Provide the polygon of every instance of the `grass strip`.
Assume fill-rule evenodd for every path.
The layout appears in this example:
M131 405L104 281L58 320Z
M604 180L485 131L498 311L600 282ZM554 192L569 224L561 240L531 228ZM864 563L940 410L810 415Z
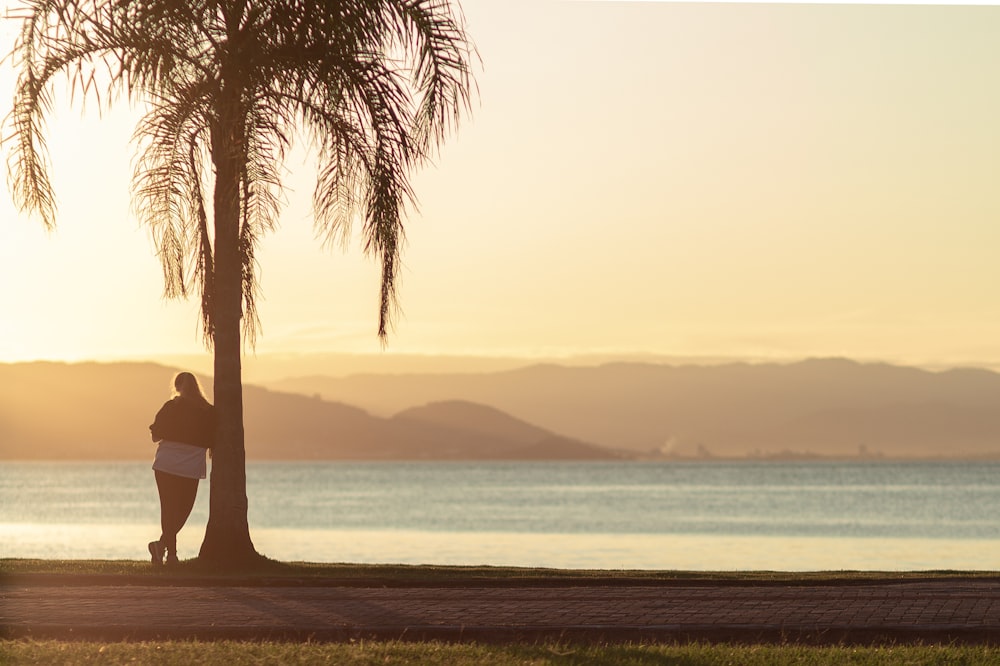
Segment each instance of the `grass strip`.
M355 584L396 585L543 584L582 584L588 582L607 584L707 583L752 584L861 584L867 582L913 581L935 579L994 579L1000 576L997 572L977 571L927 571L905 572L851 571L793 572L767 571L736 571L712 572L633 570L577 570L507 567L280 562L266 559L253 566L222 571L205 568L198 560L183 561L177 566L154 568L147 561L129 560L58 560L2 558L0 562L0 582L6 579L28 579L49 576L68 578L143 578L164 583L198 580L208 584L262 584L345 585Z
M711 644L586 646L551 644L525 645L501 645L388 642L361 642L342 644L247 642L173 642L99 643L18 640L0 642L0 663L14 665L87 665L146 664L187 666L194 664L237 666L248 665L349 664L361 666L380 664L404 664L474 666L611 664L624 666L740 664L746 666L783 664L816 665L823 664L888 665L996 664L1000 658L999 649L980 646L908 646L860 647L848 646L818 647L794 645L715 645Z

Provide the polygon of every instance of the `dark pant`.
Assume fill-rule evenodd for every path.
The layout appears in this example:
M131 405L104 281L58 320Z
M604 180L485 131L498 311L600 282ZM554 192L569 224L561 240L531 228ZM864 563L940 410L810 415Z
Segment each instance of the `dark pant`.
M176 540L177 534L185 524L192 510L196 497L199 479L183 477L156 470L154 470L155 478L159 495L161 512L161 531L160 544L170 553L176 556Z

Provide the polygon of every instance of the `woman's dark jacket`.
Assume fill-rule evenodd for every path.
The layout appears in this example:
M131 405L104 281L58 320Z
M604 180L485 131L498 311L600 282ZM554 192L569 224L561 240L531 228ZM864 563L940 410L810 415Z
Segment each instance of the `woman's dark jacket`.
M154 441L168 440L211 449L214 442L215 426L215 411L213 406L185 399L178 396L165 403L158 412L150 429Z

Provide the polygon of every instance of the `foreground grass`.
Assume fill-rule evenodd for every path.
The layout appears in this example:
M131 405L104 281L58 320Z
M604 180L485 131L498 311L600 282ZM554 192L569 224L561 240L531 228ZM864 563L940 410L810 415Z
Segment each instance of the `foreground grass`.
M824 581L860 582L867 581L912 580L932 578L997 578L1000 573L977 571L929 571L907 572L845 571L801 572L751 571L705 572L632 570L571 570L536 568L473 566L327 564L317 563L264 561L252 568L220 572L206 569L196 560L183 561L178 566L153 569L147 561L129 560L52 560L0 558L0 577L22 575L111 576L199 577L206 580L236 578L253 580L294 579L305 581L336 581L340 582L365 581L436 584L473 581L518 582L598 579L608 582L619 580L624 582L693 581L765 582L806 583Z
M780 664L851 664L876 666L892 664L995 664L1000 662L1000 652L996 648L953 646L826 647L753 645L741 646L695 644L681 645L566 646L557 644L488 646L475 644L368 642L345 644L309 644L217 642L71 643L49 641L0 641L0 663L18 665L154 664L158 665L223 664L230 666L273 664L349 664L361 666L379 664L407 664L465 666L612 664L625 666L738 664L748 666Z

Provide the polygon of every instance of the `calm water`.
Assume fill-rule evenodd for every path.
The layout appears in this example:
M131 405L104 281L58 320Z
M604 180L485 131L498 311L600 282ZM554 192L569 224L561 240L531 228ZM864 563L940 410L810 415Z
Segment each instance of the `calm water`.
M833 570L996 569L1000 558L1000 464L988 463L342 463L250 463L247 468L251 534L259 551L275 559L335 562L472 564L596 568L728 570L746 569ZM149 463L4 463L0 470L0 557L144 559L146 542L159 535L157 498ZM208 482L202 483L196 508L178 543L181 557L195 556L208 518Z

